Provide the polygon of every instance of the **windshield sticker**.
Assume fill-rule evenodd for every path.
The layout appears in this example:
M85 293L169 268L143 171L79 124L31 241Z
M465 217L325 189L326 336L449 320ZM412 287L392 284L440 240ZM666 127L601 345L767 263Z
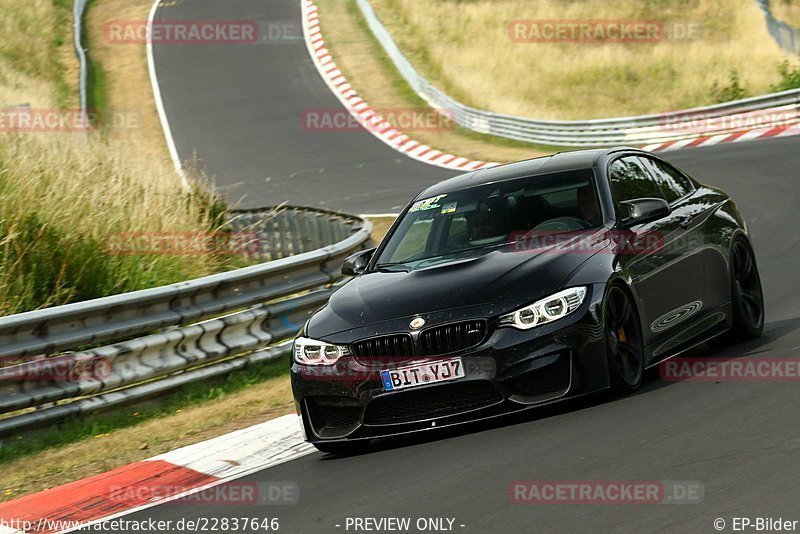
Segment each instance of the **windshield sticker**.
M440 200L447 196L446 194L437 196L415 202L409 210L408 213L413 213L419 211L426 211L434 209L437 209L441 207Z
M441 214L446 214L453 213L456 211L457 207L457 203L458 202L454 201L443 205L442 209L441 210Z

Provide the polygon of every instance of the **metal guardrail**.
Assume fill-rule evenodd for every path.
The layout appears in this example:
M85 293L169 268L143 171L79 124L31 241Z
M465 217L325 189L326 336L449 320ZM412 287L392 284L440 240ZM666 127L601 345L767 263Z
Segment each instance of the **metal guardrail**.
M87 96L88 76L88 62L86 52L83 48L82 41L82 28L83 16L86 6L88 0L74 0L73 7L73 43L79 63L79 102L82 124L88 124Z
M788 23L776 19L771 12L769 0L756 0L759 7L763 11L769 32L773 38L782 49L791 53L800 54L800 29L791 27Z
M0 318L0 415L0 436L74 415L158 394L191 381L227 372L248 362L272 359L288 353L289 345L268 346L293 336L301 328L307 317L327 301L340 277L341 264L347 256L363 248L370 238L372 224L359 218L303 208L269 210L257 221L258 212L237 213L233 220L268 229L260 241L275 244L264 251L267 255L296 254L262 264L185 282ZM270 234L279 235L283 241L270 241ZM66 370L64 375L56 374L55 369Z
M318 249L326 245L346 239L351 234L354 224L362 224L361 220L348 215L322 209L283 205L274 209L233 210L229 212L228 227L236 234L258 237L253 243L248 243L246 248L249 255L263 263Z
M162 394L182 385L227 373L250 363L274 359L289 354L291 343L274 344L295 335L310 314L326 303L341 278L341 264L347 256L360 249L369 241L372 224L359 218L320 209L283 206L272 209L230 211L227 227L238 236L256 236L244 249L250 258L266 263L181 283L0 318L0 437L71 417ZM88 61L82 45L82 22L87 0L73 1L73 42L79 62L79 98L82 117L87 121Z
M539 120L480 110L460 103L435 87L418 72L402 52L376 14L368 0L356 0L369 27L403 77L416 93L433 107L449 117L462 127L481 133L527 142L561 146L608 146L646 144L698 137L707 134L719 134L743 129L737 125L760 119L759 128L800 123L800 89L760 96L709 106L649 115L590 120L560 121ZM713 124L727 123L730 127L700 131L695 128L678 128L673 125L683 120L697 122L701 120ZM754 111L773 111L755 118L750 116ZM713 120L725 117L725 121Z

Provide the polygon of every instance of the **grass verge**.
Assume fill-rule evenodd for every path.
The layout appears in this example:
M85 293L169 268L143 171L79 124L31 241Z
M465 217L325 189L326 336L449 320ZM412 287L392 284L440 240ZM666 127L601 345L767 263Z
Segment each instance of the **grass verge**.
M96 61L94 53L87 53L87 109L95 111L98 118L95 122L96 127L103 127L103 117L107 117L109 112L107 98L106 75L101 64ZM82 36L82 44L85 50L94 51L94 42L91 37L97 38L97 36L92 36L89 31L84 30ZM84 10L83 23L83 27L87 29L87 14L96 3L96 0L88 0Z
M190 384L156 400L79 419L68 420L46 430L5 439L0 447L0 470L3 474L0 484L0 501L8 500L94 475L178 448L256 424L294 411L286 358L269 363L249 366L216 380Z
M69 419L51 427L31 433L10 437L0 441L0 471L3 475L0 485L0 501L8 500L94 475L188 445L269 420L294 411L286 357L273 362L251 365L223 377L187 385L159 398L102 412L86 417ZM370 219L374 223L373 239L379 243L394 220L391 216Z
M768 33L763 15L752 0L732 0L722 3L711 0L666 0L658 2L586 0L543 0L535 3L527 0L462 1L372 0L377 13L416 68L433 84L465 104L498 112L545 119L586 119L660 112L708 104L734 71L749 94L765 93L777 79L777 64L790 57L780 50ZM513 21L536 21L522 26L531 36L546 23L561 20L589 22L602 20L655 21L665 28L654 41L594 42L563 39L552 42L521 42L513 38ZM380 83L367 78L355 77L362 84Z
M140 134L152 124L142 121L115 130L115 135L79 132L57 127L35 132L9 126L0 135L0 316L175 282L226 270L231 263L213 251L197 256L160 255L140 256L120 255L107 247L107 240L117 234L206 233L219 230L225 207L217 196L200 186L184 193L162 143L149 142ZM32 116L49 115L74 116L77 103L77 81L79 69L72 47L71 1L65 0L0 0L4 16L0 22L0 40L4 43L0 59L0 108L28 104ZM92 57L92 86L90 94L94 106L106 108L106 88L117 89L129 80L119 81L116 68L109 71ZM134 66L143 84L125 89L129 101L149 102L133 112L143 116L153 105L149 94L143 48L133 52L141 61ZM94 32L86 42L103 49L102 33ZM101 0L90 2L90 10L105 3Z

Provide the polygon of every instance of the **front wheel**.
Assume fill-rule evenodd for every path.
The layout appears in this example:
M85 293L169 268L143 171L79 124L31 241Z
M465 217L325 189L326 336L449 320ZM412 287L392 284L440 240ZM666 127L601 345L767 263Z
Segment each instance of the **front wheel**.
M741 237L736 239L732 247L731 262L733 325L732 332L733 336L741 340L754 339L760 337L763 331L764 323L764 311L763 292L754 254L752 248L747 240Z
M610 377L612 389L618 393L628 393L636 390L643 384L644 370L644 354L641 335L637 313L626 292L618 286L613 286L607 294L605 306L605 333Z

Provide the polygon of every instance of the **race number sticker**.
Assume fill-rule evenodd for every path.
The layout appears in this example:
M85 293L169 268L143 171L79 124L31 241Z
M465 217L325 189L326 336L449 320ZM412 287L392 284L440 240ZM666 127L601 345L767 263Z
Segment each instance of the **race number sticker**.
M410 209L408 213L413 213L419 211L425 211L441 208L440 200L448 195L444 194L438 196L420 200L414 203Z

